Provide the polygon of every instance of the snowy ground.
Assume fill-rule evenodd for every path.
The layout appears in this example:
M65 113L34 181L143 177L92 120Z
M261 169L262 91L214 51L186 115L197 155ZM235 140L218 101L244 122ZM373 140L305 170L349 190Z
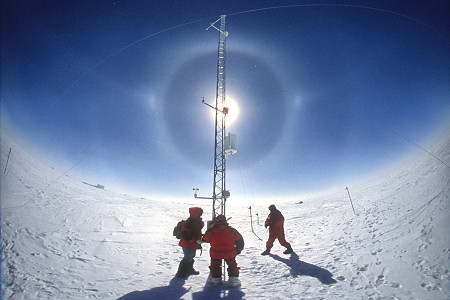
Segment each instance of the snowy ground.
M275 244L272 256L261 256L267 234L262 222L268 212L267 205L252 206L253 226L261 241L251 232L248 206L229 206L227 215L232 217L230 224L241 232L245 239L246 247L237 260L241 268L242 287L231 289L223 287L205 288L209 262L208 247L206 243L202 255L197 257L195 267L202 273L185 280L173 279L181 254L181 250L172 234L173 227L180 218L187 217L187 207L201 204L200 200L188 199L186 203L168 202L139 198L95 188L71 177L30 155L2 132L1 177L2 294L5 299L297 299L449 299L449 278L450 218L449 201L450 169L429 155L424 153L401 168L366 185L349 187L357 215L353 213L345 187L334 193L301 199L303 203L278 201L277 206L286 217L286 235L296 254L284 255L280 244ZM433 151L449 165L450 161L450 140L445 140ZM13 149L5 176L3 172L9 148ZM211 209L204 205L207 219ZM260 215L259 225L255 213Z

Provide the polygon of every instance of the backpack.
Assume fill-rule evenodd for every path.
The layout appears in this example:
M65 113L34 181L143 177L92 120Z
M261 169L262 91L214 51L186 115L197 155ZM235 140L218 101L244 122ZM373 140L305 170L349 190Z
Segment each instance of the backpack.
M182 233L182 227L185 221L186 220L181 220L181 222L180 220L174 228L173 231L173 237L174 235L177 239L181 239L183 231Z

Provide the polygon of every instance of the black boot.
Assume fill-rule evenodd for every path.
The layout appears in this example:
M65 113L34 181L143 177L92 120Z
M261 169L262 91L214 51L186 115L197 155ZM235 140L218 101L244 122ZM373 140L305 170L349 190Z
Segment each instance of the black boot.
M262 255L266 255L270 254L270 252L271 248L265 248L267 249L260 254Z
M194 269L193 266L193 265L195 261L193 259L191 262L187 262L187 271L189 275L199 275L200 273L200 272Z
M179 264L178 270L176 274L177 277L182 278L187 278L189 276L189 272L188 267L189 262L182 260Z
M294 252L292 248L293 247L289 247L282 253L285 254L290 254Z

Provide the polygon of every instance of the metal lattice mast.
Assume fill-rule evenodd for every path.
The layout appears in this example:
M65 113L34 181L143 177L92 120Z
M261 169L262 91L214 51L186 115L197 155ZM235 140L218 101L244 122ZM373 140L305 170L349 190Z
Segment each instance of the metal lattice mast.
M225 94L226 72L225 64L226 62L226 38L227 34L225 26L225 15L220 16L219 40L218 49L217 72L215 123L215 140L214 163L213 195L213 217L220 213L225 215L225 206L227 194L226 191L226 161L224 153L225 123L225 118L226 112L224 112L226 92Z
M226 137L226 129L225 122L229 109L225 104L226 96L225 92L226 72L225 73L226 52L225 45L228 34L225 28L225 15L221 15L219 19L210 25L207 29L214 27L219 33L218 55L217 66L217 74L216 99L215 106L206 103L203 98L202 103L215 110L215 134L214 165L213 192L212 197L199 197L197 194L199 188L193 188L195 198L204 199L213 199L212 212L212 217L222 214L225 215L226 211L225 206L227 198L230 196L230 192L226 189L226 160L228 156L237 152L237 144L236 135L230 133ZM220 21L219 29L215 24Z

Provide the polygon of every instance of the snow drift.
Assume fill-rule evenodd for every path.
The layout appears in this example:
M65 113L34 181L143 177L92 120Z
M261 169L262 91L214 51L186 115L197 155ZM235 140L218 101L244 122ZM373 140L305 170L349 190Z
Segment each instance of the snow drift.
M2 148L1 159L3 172L10 147L12 152L5 174L1 174L2 296L7 299L299 299L449 299L449 168L426 153L421 153L408 163L367 184L350 187L356 215L352 211L345 187L333 193L288 202L281 199L276 204L285 217L286 238L293 246L295 254L284 256L282 247L276 242L271 256L260 256L268 234L262 224L268 212L266 205L252 205L252 212L260 216L259 224L253 214L253 225L256 235L251 232L249 210L247 206L233 205L228 208L229 224L241 231L246 243L244 251L237 259L241 272L242 287L231 289L221 286L205 288L209 262L208 247L206 243L202 255L198 251L195 266L202 274L183 280L173 278L182 254L171 231L179 219L187 217L187 207L200 205L205 208L204 218L208 218L209 204L202 200L188 199L184 202L166 202L129 196L89 186L34 156L14 142L6 133L2 132ZM450 161L450 142L448 136L432 151L448 165Z

